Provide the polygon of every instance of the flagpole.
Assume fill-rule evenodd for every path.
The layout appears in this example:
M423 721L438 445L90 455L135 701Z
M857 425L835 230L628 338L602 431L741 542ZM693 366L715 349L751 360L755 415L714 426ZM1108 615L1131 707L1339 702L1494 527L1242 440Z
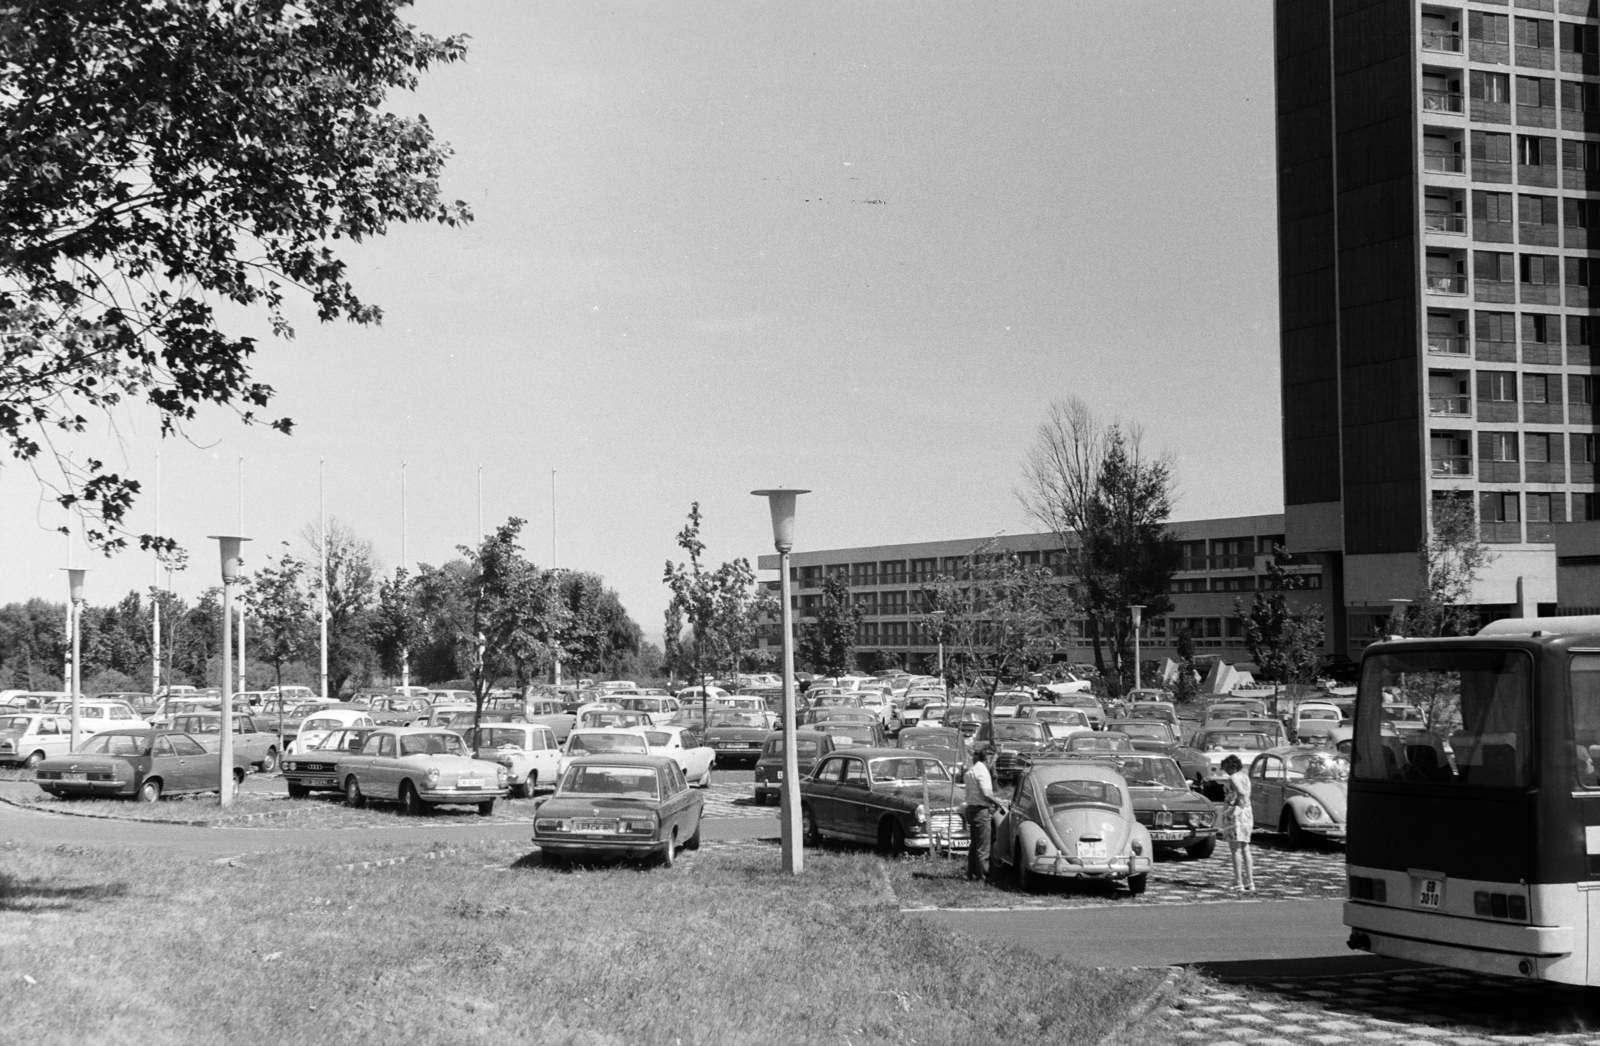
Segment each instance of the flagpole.
M327 541L324 470L325 459L319 457L319 537L320 559L320 589L321 597L319 619L320 649L320 694L323 700L328 700L328 612Z
M237 604L238 620L238 669L237 690L248 690L246 679L246 641L245 628L246 608L244 600L240 599ZM238 533L244 534L244 456L240 454L238 464Z

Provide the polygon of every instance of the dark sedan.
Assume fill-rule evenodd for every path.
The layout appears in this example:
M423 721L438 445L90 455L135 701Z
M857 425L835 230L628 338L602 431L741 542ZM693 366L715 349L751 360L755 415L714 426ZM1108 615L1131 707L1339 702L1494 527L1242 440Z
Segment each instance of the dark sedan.
M1203 753L1180 743L1175 728L1163 721L1134 719L1110 723L1108 729L1128 736L1135 750L1170 757L1176 761L1185 779L1203 787L1208 776L1210 762Z
M570 859L652 857L670 867L679 848L699 849L703 797L689 786L678 763L669 757L613 753L577 758L564 772L554 795L537 801L534 839L549 863Z
M720 767L739 763L753 764L760 760L763 744L769 732L767 714L753 711L711 709L704 735L704 743L716 751L717 762Z
M970 763L970 751L966 740L959 730L935 726L923 727L909 727L901 731L896 738L897 747L925 752L936 756L953 772L967 767Z
M1213 803L1194 791L1174 760L1166 756L1141 754L1136 756L1121 756L1116 762L1128 785L1137 820L1147 828L1154 847L1158 850L1184 850L1194 858L1210 857L1215 848L1217 811Z
M764 741L761 755L756 765L754 775L754 796L757 804L777 803L780 799L783 776L783 731L769 733ZM834 735L809 729L797 729L795 734L799 777L804 778L811 773L818 759L836 747Z
M989 745L996 749L995 775L998 782L1008 782L1015 779L1022 767L1035 757L1048 751L1053 747L1050 735L1044 723L1038 720L1020 719L1002 719L982 723L973 738L972 747L977 748Z
M93 735L71 753L43 760L37 767L35 781L42 790L57 797L135 797L144 802L155 802L165 795L215 791L220 785L221 755L208 752L198 740L186 734L157 729L107 731ZM233 778L236 784L244 780L249 763L244 752L234 752Z
M811 776L801 783L803 833L806 844L815 845L827 836L875 845L889 854L909 850L965 850L970 840L960 811L964 798L945 765L933 755L897 748L871 748L837 750L822 759Z

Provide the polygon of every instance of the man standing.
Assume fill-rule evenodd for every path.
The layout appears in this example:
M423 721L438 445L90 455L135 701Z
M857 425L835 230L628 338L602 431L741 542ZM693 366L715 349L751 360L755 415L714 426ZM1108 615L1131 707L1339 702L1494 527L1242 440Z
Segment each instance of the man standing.
M981 880L987 878L990 867L993 813L1003 807L993 790L991 768L994 752L993 746L986 745L974 752L974 763L965 776L965 816L969 828L968 879Z

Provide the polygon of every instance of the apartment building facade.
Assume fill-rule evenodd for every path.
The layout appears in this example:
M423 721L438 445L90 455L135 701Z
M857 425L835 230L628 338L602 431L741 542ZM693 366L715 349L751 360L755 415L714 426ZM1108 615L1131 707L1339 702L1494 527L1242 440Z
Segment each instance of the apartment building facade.
M791 554L791 600L797 623L814 617L826 576L838 573L849 578L851 597L863 612L856 649L861 662L895 660L914 671L934 671L939 652L923 625L922 600L926 584L941 575L956 576L964 559L980 549L1015 552L1025 563L1052 568L1067 584L1059 539L1053 534L1024 534L982 538L798 552ZM1175 656L1177 634L1186 627L1199 653L1220 654L1228 663L1249 659L1235 605L1249 606L1255 592L1263 587L1274 546L1283 544L1283 515L1273 514L1174 523L1168 528L1181 545L1183 560L1171 586L1172 614L1145 619L1141 631L1144 657ZM1334 605L1320 559L1306 556L1286 569L1304 578L1304 588L1290 593L1291 605L1303 612L1315 604L1330 621ZM1091 662L1093 649L1079 621L1070 640L1057 652L1058 659ZM764 628L757 641L765 648L780 644L775 627ZM762 571L776 572L778 556L763 555L757 562ZM761 582L776 592L777 579ZM1326 651L1335 652L1331 636Z
M1564 522L1600 519L1595 483L1596 315L1600 298L1600 181L1600 22L1594 0L1462 0L1276 0L1275 15L1285 533L1291 551L1320 555L1348 613L1339 645L1360 646L1360 619L1416 592L1429 514L1444 498L1467 500L1496 555L1472 596L1488 615L1558 604L1555 531Z

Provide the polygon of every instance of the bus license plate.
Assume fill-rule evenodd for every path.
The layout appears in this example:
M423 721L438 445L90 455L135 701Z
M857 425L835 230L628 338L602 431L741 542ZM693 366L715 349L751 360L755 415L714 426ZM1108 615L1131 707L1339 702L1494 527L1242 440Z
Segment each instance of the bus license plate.
M1444 895L1445 881L1441 879L1425 878L1413 879L1415 894L1415 903L1418 908L1441 909Z

